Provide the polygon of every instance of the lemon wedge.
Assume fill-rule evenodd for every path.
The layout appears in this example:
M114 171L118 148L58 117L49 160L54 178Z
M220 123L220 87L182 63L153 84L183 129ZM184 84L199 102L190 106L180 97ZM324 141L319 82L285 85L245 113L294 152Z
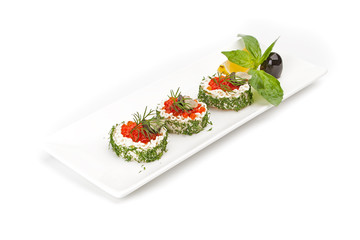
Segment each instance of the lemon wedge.
M229 74L233 72L248 72L249 70L249 68L245 68L233 63L228 60L219 66L218 70L218 73Z

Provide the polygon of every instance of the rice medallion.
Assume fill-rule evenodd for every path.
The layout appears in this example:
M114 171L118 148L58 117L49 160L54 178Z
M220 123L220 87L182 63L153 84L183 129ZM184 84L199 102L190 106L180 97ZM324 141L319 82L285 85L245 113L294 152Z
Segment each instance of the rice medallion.
M199 88L198 99L204 102L209 106L215 107L219 109L228 110L233 110L238 111L249 105L253 102L252 96L251 87L248 81L252 76L248 74L243 72L239 72L237 73L233 73L229 75L223 74L214 75L206 78L204 77L200 84Z
M163 101L158 105L157 110L157 116L165 120L165 125L169 132L172 133L190 135L195 134L200 132L210 123L209 118L210 113L209 112L206 104L193 99L188 96L183 96L180 92L178 88L176 92L171 90L171 94L167 100Z
M120 157L124 158L126 161L151 162L160 159L166 150L168 134L168 132L164 125L164 120L157 118L145 119L155 113L152 109L147 114L147 108L142 116L138 113L134 114L134 121L123 122L112 127L110 134L110 144L115 153Z

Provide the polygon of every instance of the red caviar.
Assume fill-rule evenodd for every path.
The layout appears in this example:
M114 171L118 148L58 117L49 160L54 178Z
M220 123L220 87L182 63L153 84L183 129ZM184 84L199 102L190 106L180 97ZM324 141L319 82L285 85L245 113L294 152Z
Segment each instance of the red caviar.
M140 130L144 128L143 127L141 124L137 125L136 123L132 121L128 121L127 124L123 124L121 127L121 134L125 137L131 138L134 142L143 142L141 143L147 144L150 140L154 140L160 134L148 133L146 131L142 131Z
M173 105L174 102L177 102L177 99L172 97L170 99L164 102L164 107L161 109L164 109L166 113L171 113L175 116L180 116L180 115L186 118L190 117L193 121L196 117L196 113L202 113L206 111L206 108L201 105L203 104L198 103L197 107L194 108L190 110L184 111L182 110L178 107ZM197 103L197 100L193 100L196 101Z
M230 83L228 80L230 80L230 75L224 76L223 75L219 77L215 77L210 80L209 85L211 89L208 90L213 90L220 89L222 88L220 87L225 85L232 89L230 90L239 89L239 86L236 86Z

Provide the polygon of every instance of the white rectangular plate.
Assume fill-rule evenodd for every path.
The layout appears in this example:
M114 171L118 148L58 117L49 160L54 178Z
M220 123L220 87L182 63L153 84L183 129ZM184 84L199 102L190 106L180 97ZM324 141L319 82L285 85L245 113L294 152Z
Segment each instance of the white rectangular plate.
M254 95L255 103L238 112L210 109L211 114L210 119L213 123L212 131L205 131L192 136L169 135L168 150L159 161L143 164L135 162L127 162L119 158L109 149L108 140L108 133L112 126L123 121L131 120L134 112L144 110L145 106L155 109L157 103L165 99L171 89L175 90L180 86L182 93L197 98L198 86L203 76L211 75L215 73L220 63L224 61L224 57L219 50L231 50L241 48L239 41L233 44L220 49L213 54L185 69L160 80L133 93L79 121L59 131L48 139L45 146L46 151L92 183L115 197L123 197L140 187L225 135L273 106L256 93ZM326 73L326 69L322 68L288 55L282 53L284 68L280 81L284 92L284 100L307 86ZM175 147L181 143L181 148ZM144 171L142 165L146 167Z

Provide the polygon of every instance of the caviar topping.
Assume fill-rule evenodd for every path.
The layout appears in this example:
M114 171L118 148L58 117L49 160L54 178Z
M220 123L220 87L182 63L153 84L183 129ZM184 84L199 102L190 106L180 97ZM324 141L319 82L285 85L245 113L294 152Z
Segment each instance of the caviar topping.
M164 106L162 108L166 113L171 114L176 117L181 116L185 118L190 118L193 120L197 117L196 113L200 113L200 114L206 111L206 108L200 103L196 100L190 98L190 97L186 96L182 96L178 88L175 94L171 89L171 95L168 100L164 102Z
M155 138L161 134L157 133L153 133L146 131L143 125L141 124L138 125L138 124L132 121L128 121L127 123L122 125L121 128L121 134L125 137L131 138L134 142L141 142L145 144L146 144L150 141L155 139Z
M133 121L129 121L121 126L121 134L125 137L131 138L135 142L141 142L146 144L160 135L160 130L164 124L164 120L154 117L150 119L146 119L150 116L154 115L155 112L152 110L147 111L147 107L142 115L138 113L133 114Z
M209 82L209 86L206 88L209 90L213 90L220 89L226 92L230 92L236 89L239 89L240 86L245 84L247 81L247 79L236 76L235 72L234 72L229 75L218 74L217 76L214 75Z

